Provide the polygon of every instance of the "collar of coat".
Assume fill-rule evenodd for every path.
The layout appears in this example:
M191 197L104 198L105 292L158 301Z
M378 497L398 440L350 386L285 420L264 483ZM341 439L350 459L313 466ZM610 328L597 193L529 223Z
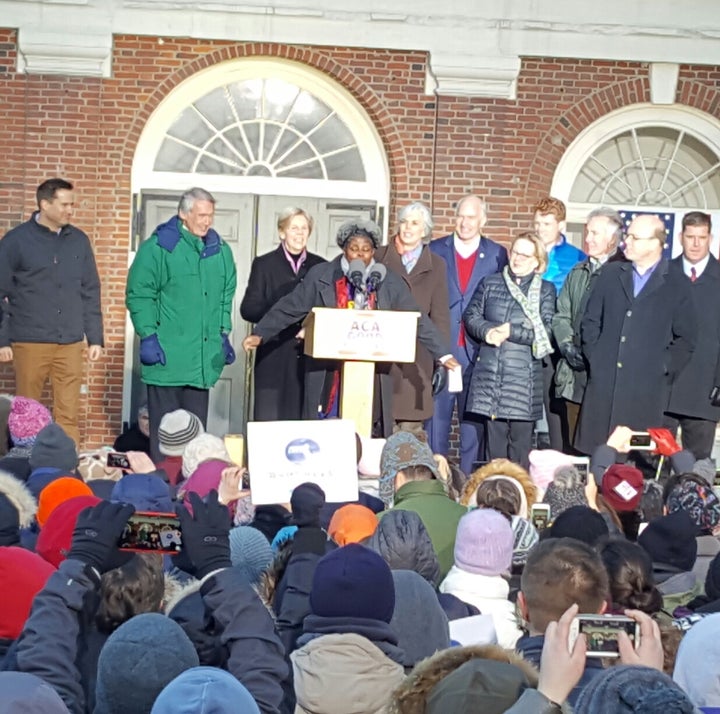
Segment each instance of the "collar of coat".
M178 216L174 216L163 224L159 225L155 230L158 245L169 252L173 252L182 238L181 223ZM211 228L202 241L204 245L201 255L201 259L206 258L219 253L222 241L219 235L215 230Z
M395 505L409 498L417 496L440 496L449 500L443 483L435 478L427 480L409 481L401 486L396 493L395 498Z

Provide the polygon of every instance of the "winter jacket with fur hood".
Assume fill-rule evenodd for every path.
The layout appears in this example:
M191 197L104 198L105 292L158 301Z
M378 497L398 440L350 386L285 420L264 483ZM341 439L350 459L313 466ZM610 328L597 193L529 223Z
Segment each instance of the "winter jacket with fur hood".
M461 504L467 506L475 506L477 490L484 481L491 477L503 476L515 480L524 494L523 504L525 512L516 514L523 518L528 518L530 510L537 500L537 488L532 481L528 472L521 466L507 459L497 458L484 465L472 473L463 490L460 500Z

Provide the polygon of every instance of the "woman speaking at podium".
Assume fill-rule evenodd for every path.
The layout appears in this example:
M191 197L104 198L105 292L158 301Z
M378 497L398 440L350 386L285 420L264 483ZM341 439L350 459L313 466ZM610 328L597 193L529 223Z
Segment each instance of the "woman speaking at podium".
M375 251L381 243L382 235L380 228L372 221L352 220L340 225L336 238L342 253L330 262L313 267L295 289L276 303L255 326L252 333L243 342L244 349L251 351L289 326L303 320L314 307L362 310L389 310L421 312L417 334L418 340L436 360L441 362L446 369L457 367L447 342L430 320L419 308L404 281L374 260ZM318 419L339 416L340 361L307 358L305 364L305 395L303 407L303 419ZM377 363L376 371L375 407L373 413L373 436L387 436L393 431L392 404L393 386L388 364Z

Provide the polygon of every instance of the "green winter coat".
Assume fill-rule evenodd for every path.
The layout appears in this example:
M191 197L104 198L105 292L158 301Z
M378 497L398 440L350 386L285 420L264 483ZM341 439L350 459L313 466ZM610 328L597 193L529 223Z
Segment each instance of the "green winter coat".
M156 333L166 357L166 365L142 365L141 375L144 383L159 386L188 386L207 390L216 383L225 365L222 335L230 332L232 325L232 303L236 287L236 268L231 250L215 231L210 230L203 242L184 228L176 216L169 221L158 227L151 237L140 246L129 272L126 293L126 304L136 332L141 339Z
M454 547L457 528L460 518L467 513L467 508L449 498L441 481L435 479L418 481L408 481L396 491L392 510L405 510L417 512L424 524L437 555L441 571L439 580L444 579L454 562Z

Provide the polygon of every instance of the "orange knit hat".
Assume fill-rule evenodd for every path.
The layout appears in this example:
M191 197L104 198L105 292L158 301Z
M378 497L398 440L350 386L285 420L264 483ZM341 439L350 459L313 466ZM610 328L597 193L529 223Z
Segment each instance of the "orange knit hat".
M329 536L339 545L343 546L349 543L358 543L374 533L378 525L378 520L376 514L365 506L357 504L348 504L336 510L331 519L328 529Z
M81 480L73 477L67 476L55 480L48 484L40 493L36 518L41 529L45 524L52 511L58 506L71 498L79 496L93 495L92 491L89 486Z

